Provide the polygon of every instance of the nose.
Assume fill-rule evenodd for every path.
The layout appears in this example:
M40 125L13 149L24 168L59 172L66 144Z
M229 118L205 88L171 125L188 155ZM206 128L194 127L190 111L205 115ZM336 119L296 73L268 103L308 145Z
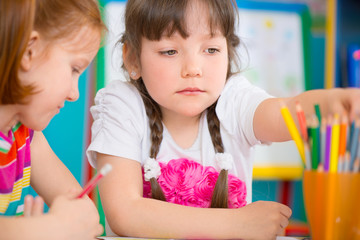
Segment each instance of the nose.
M77 100L78 100L79 96L78 82L78 78L76 81L73 81L71 89L67 97L67 101L73 102Z
M201 61L200 56L197 56L196 54L192 54L184 57L183 60L181 74L183 78L196 77L200 77L202 76L202 72Z

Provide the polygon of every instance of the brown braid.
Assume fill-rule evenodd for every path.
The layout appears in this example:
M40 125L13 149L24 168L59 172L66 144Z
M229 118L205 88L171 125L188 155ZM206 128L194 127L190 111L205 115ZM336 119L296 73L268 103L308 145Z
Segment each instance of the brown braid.
M216 184L214 188L210 208L228 208L228 170L222 169L219 174ZM224 153L224 148L221 136L220 129L220 123L215 111L216 107L217 101L208 108L207 115L208 126L211 137L215 150L215 152L220 153Z
M132 80L132 82L136 87L139 91L143 100L146 110L147 115L149 120L149 124L151 131L151 141L152 143L150 151L150 157L156 159L163 137L162 132L163 134L162 116L161 111L158 104L151 98L144 84L141 78L137 80ZM167 201L164 194L156 178L151 178L150 180L151 186L152 198L164 201Z

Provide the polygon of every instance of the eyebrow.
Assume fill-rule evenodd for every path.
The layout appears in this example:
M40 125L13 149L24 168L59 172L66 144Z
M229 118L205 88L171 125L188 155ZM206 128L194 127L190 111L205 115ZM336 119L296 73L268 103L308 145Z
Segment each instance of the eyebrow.
M81 63L79 64L80 66L80 67L85 69L90 63L88 60L82 57L75 60L76 63Z
M224 37L224 36L221 32L217 31L215 32L211 32L204 34L202 34L201 38L211 39ZM174 32L174 33L169 36L165 34L163 34L161 35L161 39L170 39L170 40L175 38L176 35L178 35L182 38L183 38L179 32L177 31ZM186 38L190 37L190 33L189 36ZM185 37L184 39L186 39Z

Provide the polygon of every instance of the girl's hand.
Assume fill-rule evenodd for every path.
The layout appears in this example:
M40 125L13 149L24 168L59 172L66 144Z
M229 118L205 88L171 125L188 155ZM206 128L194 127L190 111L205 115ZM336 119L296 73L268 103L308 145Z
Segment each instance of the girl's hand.
M39 216L43 214L44 210L44 202L42 198L43 197L37 196L36 195L35 200L32 195L28 195L25 197L24 204L24 217L26 217Z
M324 108L326 114L332 114L336 113L341 115L345 115L349 116L349 120L351 121L355 120L356 117L360 117L360 89L356 88L334 88L336 89L324 90L328 92Z
M288 220L292 213L291 209L285 205L276 202L264 201L258 201L243 207L239 209L242 215L246 216L246 225L243 226L247 234L243 237L244 239L259 240L275 240L277 235L283 235L284 231L288 224Z
M102 234L103 228L101 224L99 224L99 217L98 212L95 206L91 200L87 197L82 198L78 199L76 197L77 194L70 194L67 196L60 196L55 198L49 211L49 215L53 216L52 218L55 223L53 227L55 227L53 234L54 238L52 239L66 239L70 240L83 239L94 239L98 236ZM52 229L51 227L48 229Z

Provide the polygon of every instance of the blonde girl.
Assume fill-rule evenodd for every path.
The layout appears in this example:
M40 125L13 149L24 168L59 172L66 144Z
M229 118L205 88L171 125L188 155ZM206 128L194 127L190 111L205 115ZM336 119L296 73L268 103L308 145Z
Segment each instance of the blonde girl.
M66 101L75 101L79 98L78 85L78 78L95 56L99 48L100 40L105 28L100 16L100 12L97 3L93 0L0 0L0 143L0 239L93 239L103 231L96 208L89 198L76 199L76 195L80 193L81 187L69 171L53 152L41 131L46 127L54 115L58 113ZM41 197L27 196L30 184ZM48 214L43 214L44 200L50 208Z

